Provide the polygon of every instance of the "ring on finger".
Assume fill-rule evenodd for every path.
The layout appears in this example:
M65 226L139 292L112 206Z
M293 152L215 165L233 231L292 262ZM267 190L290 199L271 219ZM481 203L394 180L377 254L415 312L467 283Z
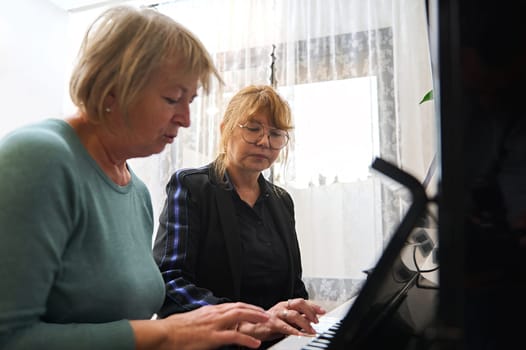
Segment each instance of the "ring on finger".
M292 299L288 299L287 304L287 308L290 308L291 300Z
M288 310L286 309L285 308L282 312L282 316L283 318L287 318L288 314Z

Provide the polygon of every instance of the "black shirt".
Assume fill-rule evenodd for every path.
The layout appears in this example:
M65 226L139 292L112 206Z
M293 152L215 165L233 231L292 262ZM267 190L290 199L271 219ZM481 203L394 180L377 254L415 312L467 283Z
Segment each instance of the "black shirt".
M265 185L260 184L261 193L253 208L243 201L235 191L232 191L241 234L242 248L242 257L241 300L267 309L273 306L278 302L287 299L286 287L289 276L288 272L287 253L283 239L278 232L267 203L268 193Z

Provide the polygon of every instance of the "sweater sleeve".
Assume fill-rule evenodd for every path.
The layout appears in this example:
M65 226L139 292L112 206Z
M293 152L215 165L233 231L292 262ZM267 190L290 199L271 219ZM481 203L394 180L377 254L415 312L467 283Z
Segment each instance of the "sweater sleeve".
M75 225L75 177L71 165L74 156L68 149L64 141L52 133L32 130L16 132L0 141L0 326L0 349L34 349L38 348L63 349L134 349L133 333L129 322L125 320L98 324L63 324L46 322L47 297L61 271L62 258Z
M199 242L202 235L199 205L192 196L188 186L184 184L185 170L175 172L167 186L167 196L160 220L154 247L154 257L161 271L166 287L166 296L164 304L159 313L162 317L195 309L201 306L226 302L229 299L216 297L210 290L200 287L195 284L196 267L199 254Z

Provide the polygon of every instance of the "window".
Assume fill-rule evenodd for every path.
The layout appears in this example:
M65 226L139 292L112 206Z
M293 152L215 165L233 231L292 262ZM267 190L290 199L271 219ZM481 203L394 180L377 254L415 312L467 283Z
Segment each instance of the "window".
M279 88L280 93L290 102L294 117L293 146L291 174L287 174L287 184L298 188L342 182L350 182L367 179L369 172L369 167L374 156L378 154L378 115L377 80L375 76L364 77L311 83Z

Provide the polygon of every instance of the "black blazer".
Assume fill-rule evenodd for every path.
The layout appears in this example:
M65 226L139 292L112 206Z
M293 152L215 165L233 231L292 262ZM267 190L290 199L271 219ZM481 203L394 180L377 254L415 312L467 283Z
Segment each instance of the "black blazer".
M154 246L154 256L163 275L166 285L166 300L158 315L164 316L177 312L192 310L205 304L215 304L228 301L240 301L241 269L241 239L230 184L218 181L211 164L201 168L181 170L174 173L166 187L167 195L166 203L160 217L160 222ZM288 255L289 274L287 292L280 301L299 297L307 299L308 295L302 279L302 270L299 246L295 229L294 206L291 196L283 189L270 183L261 175L259 181L270 188L268 201L271 214L275 221L276 228L283 239ZM195 228L188 231L175 229L185 223L187 217L188 227Z

